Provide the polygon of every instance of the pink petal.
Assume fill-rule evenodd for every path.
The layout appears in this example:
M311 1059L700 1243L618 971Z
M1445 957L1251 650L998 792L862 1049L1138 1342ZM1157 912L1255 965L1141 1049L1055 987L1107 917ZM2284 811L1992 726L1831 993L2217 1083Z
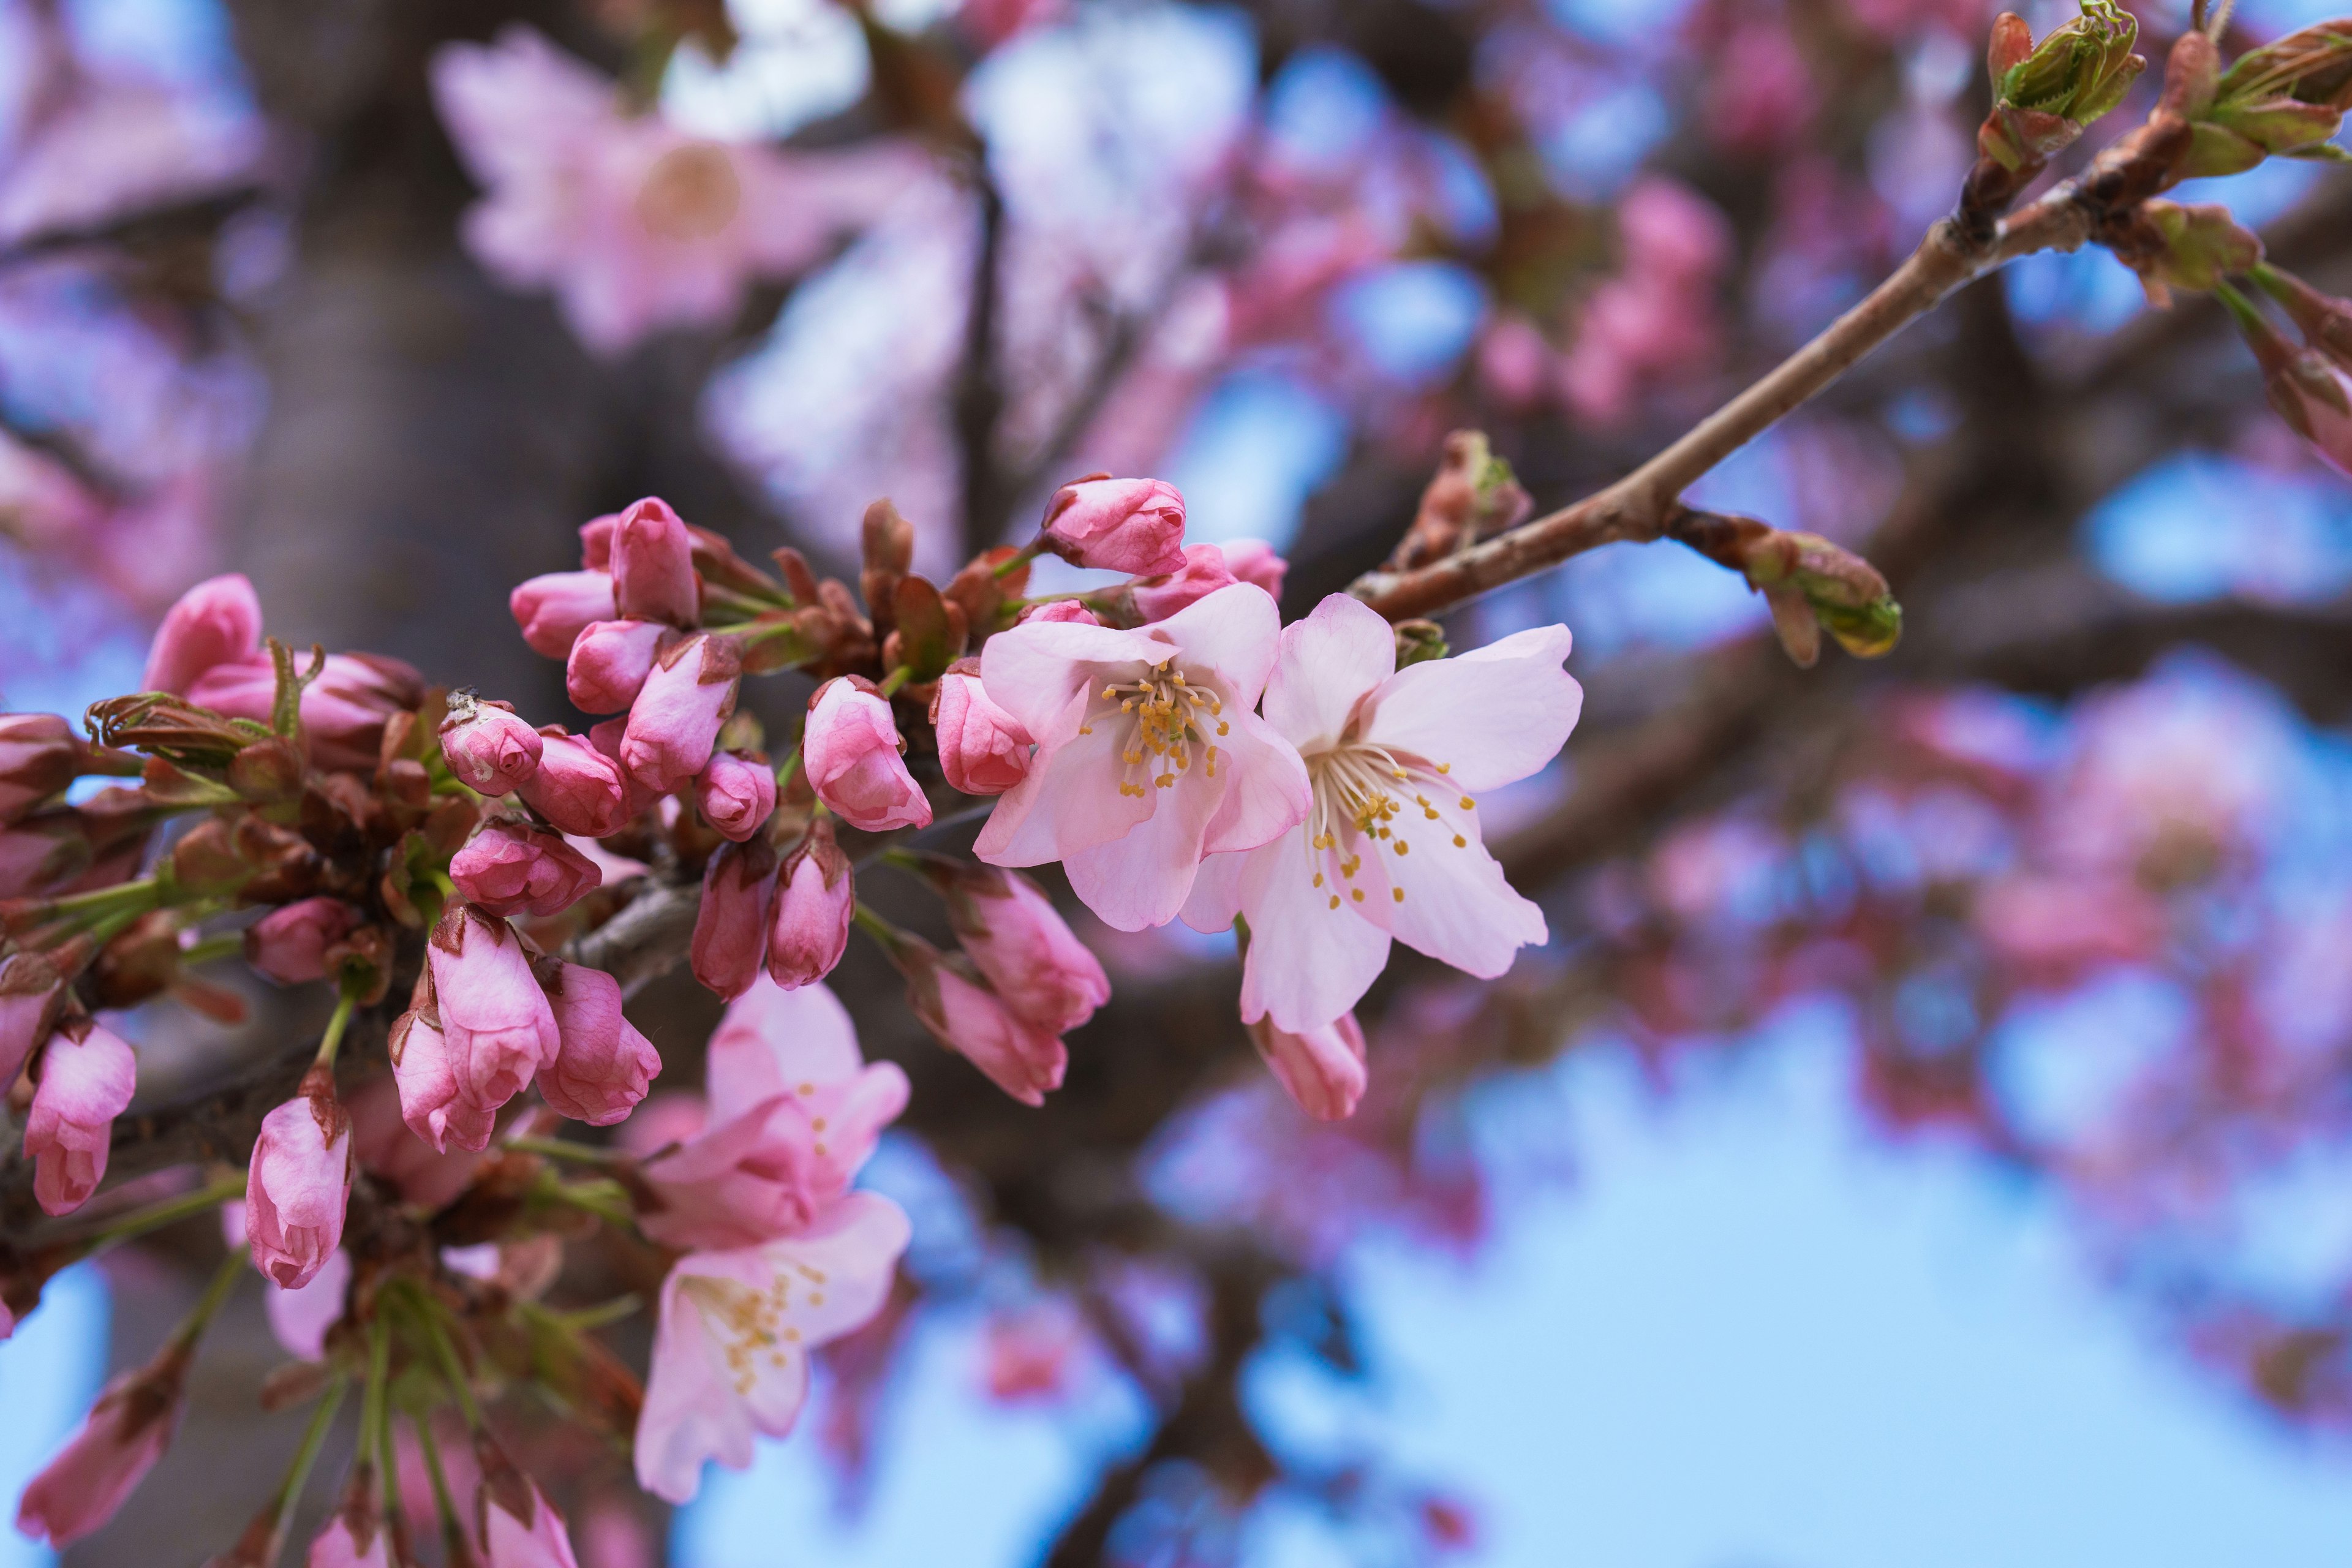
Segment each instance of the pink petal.
M1563 745L1580 712L1582 688L1560 668L1571 647L1567 627L1553 626L1521 632L1466 654L1406 667L1381 684L1370 703L1364 738L1394 752L1449 765L1449 781L1468 791L1493 788L1532 774L1546 765Z
M1311 753L1338 743L1360 701L1395 671L1395 632L1386 618L1349 595L1335 594L1327 596L1307 617L1283 629L1279 658L1265 691L1264 710L1267 721L1299 751Z
M1333 851L1309 855L1303 825L1244 858L1240 891L1251 934L1241 994L1242 1017L1251 1024L1268 1015L1281 1030L1301 1034L1321 1027L1352 1008L1386 965L1391 943L1389 933L1362 916L1361 906L1337 890L1342 882Z

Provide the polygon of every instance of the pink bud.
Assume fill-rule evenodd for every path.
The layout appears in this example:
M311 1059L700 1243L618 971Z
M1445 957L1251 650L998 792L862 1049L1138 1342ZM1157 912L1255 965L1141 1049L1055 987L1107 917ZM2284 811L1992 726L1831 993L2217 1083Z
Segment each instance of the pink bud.
M321 1063L311 1067L296 1098L275 1108L265 1117L251 1156L247 1194L247 1232L256 1268L283 1289L297 1290L309 1284L340 1246L352 1171L351 1119L336 1097L332 1069Z
M1161 480L1102 479L1065 485L1051 498L1043 527L1046 548L1081 566L1147 574L1174 572L1181 567L1185 504L1179 490Z
M250 581L242 574L232 574L211 578L189 589L168 611L152 643L142 689L184 695L195 679L215 665L249 659L261 650L262 619L257 594Z
M724 844L711 858L705 874L704 893L690 946L690 964L695 976L707 987L730 1001L748 989L760 973L767 952L769 907L775 887L776 855L762 838L741 844Z
M63 791L79 773L83 749L70 726L60 717L50 714L23 713L0 715L0 823L16 823L35 806Z
M631 708L619 754L623 767L640 786L657 794L669 794L694 778L708 763L719 729L734 708L742 669L738 645L730 638L701 634L673 645L660 655Z
M311 1545L304 1568L394 1568L390 1535L373 1498L372 1479L362 1460L345 1500Z
M531 970L529 955L504 921L488 917L454 900L445 909L426 948L433 986L457 1100L475 1110L494 1111L530 1083L536 1072L552 1061L560 1049L560 1036L547 1000Z
M73 813L43 813L22 826L0 829L0 899L46 895L89 868L94 851Z
M1019 617L1019 624L1029 624L1033 622L1061 623L1098 626L1103 624L1101 619L1076 599L1059 599L1029 608L1022 612Z
M1067 1050L1058 1036L1021 1020L992 992L943 965L938 971L938 1006L929 1014L919 1004L917 1015L942 1042L971 1061L1004 1092L1025 1104L1041 1106L1045 1093L1060 1088L1067 1066Z
M541 736L504 701L478 700L463 691L453 696L439 731L444 756L456 778L483 795L495 797L507 795L529 780L537 770L543 748Z
M749 838L765 824L776 805L776 780L767 763L740 750L715 753L695 782L697 804L705 820L723 837L739 842Z
M1170 574L1140 580L1131 584L1130 592L1139 616L1147 623L1163 620L1208 595L1239 581L1228 568L1222 548L1213 544L1197 544L1184 548L1182 567Z
M92 1533L109 1521L164 1452L177 1422L191 1346L176 1337L148 1364L110 1381L92 1407L82 1427L23 1491L16 1523L21 1534L61 1547Z
M1265 542L1253 539L1229 541L1222 546L1226 569L1235 580L1255 585L1279 600L1289 563Z
M578 1568L562 1516L533 1484L509 1468L501 1479L486 1465L484 1484L478 1494L479 1527L485 1551L485 1568Z
M614 537L622 515L616 512L600 516L581 526L578 531L582 547L582 565L584 570L610 573L612 566L612 552Z
M576 637L591 623L616 618L617 612L612 576L601 570L541 574L529 579L512 590L509 605L528 646L545 658L565 658Z
M657 620L603 620L585 626L571 647L566 672L567 691L574 704L587 713L614 713L627 710L635 700L654 664L660 643L673 630Z
M1020 722L987 696L979 677L951 672L938 681L930 715L937 739L942 772L950 786L972 795L998 795L1013 788L1027 775L1034 741Z
M48 958L35 952L16 952L0 960L0 1097L14 1086L31 1053L50 1036L64 991L64 980Z
M692 542L684 523L666 502L650 497L636 502L621 513L612 537L611 556L616 603L620 615L666 622L682 628L696 626L699 614L699 591L692 562Z
M820 799L854 826L871 833L930 824L930 805L903 763L901 742L887 700L845 678L836 678L821 688L813 700L803 739L803 765L809 783Z
M1280 1030L1268 1016L1246 1026L1249 1036L1278 1081L1303 1111L1321 1121L1342 1120L1354 1112L1368 1083L1363 1035L1351 1011L1329 1024L1303 1035Z
M461 895L488 914L503 917L525 914L542 919L560 913L602 884L599 869L555 833L518 822L500 820L486 824L452 859L448 873Z
M522 800L565 834L598 839L615 832L631 818L626 807L628 797L618 765L583 737L566 734L559 726L541 729L543 746L538 772L518 790Z
M845 952L856 905L851 863L838 847L830 823L822 817L812 824L806 840L784 862L780 874L767 956L767 972L777 985L790 991L820 981L836 966Z
M1058 1036L1084 1024L1110 995L1109 983L1098 959L1078 940L1037 884L1017 873L989 866L942 862L933 879L945 879L950 921L967 955L1006 1007L1028 1025Z
M658 1074L663 1064L648 1039L625 1018L619 984L611 974L569 963L559 964L548 994L562 1041L556 1062L541 1074L538 1086L548 1103L562 1115L599 1127L623 1121L645 1097L651 1079Z
M35 1193L42 1210L54 1216L71 1213L86 1202L105 1174L113 1121L129 1105L136 1085L136 1058L129 1044L86 1016L65 1020L51 1036L40 1062L37 1085L25 1126L25 1156L36 1160Z
M486 1147L495 1125L495 1110L461 1098L446 1039L436 1022L414 1010L395 1021L390 1035L390 1050L403 1120L418 1139L441 1154L453 1141L461 1149L479 1151Z
M384 723L395 713L415 708L425 695L421 675L402 661L368 654L328 655L320 677L304 689L299 711L311 758L321 768L372 772L378 763ZM276 696L276 670L268 657L215 666L194 682L186 694L191 701L226 714L264 723L270 721ZM310 664L306 654L297 667L307 672Z
M435 1146L440 1136L414 1135L404 1122L399 1061L394 1061L394 1076L366 1080L345 1103L352 1121L353 1154L359 1169L384 1183L402 1200L434 1211L445 1206L466 1190L481 1161L462 1147L454 1152ZM395 1043L413 1026L405 1015L393 1026ZM446 1041L437 1045L446 1070Z
M301 984L326 979L325 952L350 934L362 920L362 910L340 900L320 896L280 906L247 930L245 935L245 954L248 964L267 977L283 985Z

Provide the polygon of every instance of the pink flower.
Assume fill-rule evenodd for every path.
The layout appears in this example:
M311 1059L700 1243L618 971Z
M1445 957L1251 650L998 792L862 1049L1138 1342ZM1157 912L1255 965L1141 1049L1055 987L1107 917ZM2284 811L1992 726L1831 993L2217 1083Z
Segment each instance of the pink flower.
M725 843L711 858L705 872L704 891L690 946L690 966L698 982L730 1000L742 994L759 976L765 962L770 903L775 889L776 855L762 838L741 844Z
M910 1234L906 1215L888 1199L860 1191L843 1197L814 1229L801 1236L730 1251L689 1253L672 1271L662 1290L654 1351L635 1447L637 1478L646 1491L679 1504L694 1497L706 1459L740 1470L751 1462L754 1434L780 1436L791 1431L807 1392L809 1351L858 1329L882 1309Z
M62 717L50 714L0 714L0 823L16 823L39 804L64 790L79 773L83 751L73 731Z
M1056 1034L1017 1016L971 971L967 959L944 957L921 938L900 932L887 942L890 958L908 981L908 1006L943 1046L965 1057L1011 1097L1033 1107L1043 1105L1045 1094L1059 1088L1067 1068L1067 1050Z
M1341 1120L1352 1115L1368 1084L1364 1037L1351 1011L1332 1021L1299 1035L1282 1030L1264 1016L1246 1026L1250 1038L1279 1083L1304 1112L1321 1121Z
M937 739L942 772L950 785L969 795L1000 795L1018 784L1027 773L1033 742L1029 735L1003 709L989 699L979 677L951 672L938 681L930 715Z
M49 1037L64 992L64 980L49 959L38 953L19 952L0 959L0 1094L16 1083L32 1052Z
M537 771L543 748L542 737L504 702L476 700L463 692L454 695L438 733L444 756L456 778L483 795L494 797L507 795L529 780Z
M950 921L964 952L1006 1007L1024 1022L1057 1036L1083 1025L1109 996L1109 984L1098 959L1077 939L1038 886L1014 871L943 860L926 861L927 873L946 897Z
M856 897L851 864L837 845L830 822L821 818L812 823L805 841L786 858L780 869L766 962L768 974L776 984L789 990L811 984L830 973L844 955L855 913Z
M929 802L903 763L903 748L887 700L845 678L836 678L823 686L812 699L803 741L803 766L811 786L824 803L853 826L870 833L928 825L933 819Z
M251 1156L247 1195L247 1231L256 1267L283 1289L297 1290L310 1283L340 1245L352 1172L351 1120L335 1095L332 1069L317 1064L307 1074L299 1096L267 1113Z
M461 1096L461 1087L446 1037L436 1018L413 1009L395 1021L388 1041L404 1121L415 1135L439 1154L454 1141L463 1150L479 1151L486 1147L494 1128L497 1109Z
M1253 539L1227 541L1222 547L1226 569L1235 580L1259 587L1278 601L1289 563L1265 542Z
M716 752L695 781L697 805L706 821L723 837L739 842L749 838L764 826L773 811L776 800L776 778L765 762L741 751Z
M459 154L487 194L462 222L465 246L492 276L512 288L552 288L571 330L596 353L614 354L659 327L723 323L734 318L752 279L787 278L826 258L843 232L863 226L922 172L926 161L912 149L896 146L802 152L698 140L653 114L626 115L618 87L524 26L508 26L490 47L455 44L436 51L431 71L435 100Z
M40 1062L37 1085L25 1125L25 1156L36 1161L35 1193L42 1210L54 1216L71 1213L86 1202L103 1177L108 1160L113 1120L129 1107L136 1084L136 1058L130 1045L87 1016L65 1020L50 1037Z
M427 945L429 971L457 1101L478 1112L493 1112L530 1083L536 1072L554 1062L561 1047L560 1034L547 998L533 975L527 952L504 921L488 917L454 900L445 909Z
M509 608L528 646L542 657L566 658L579 635L593 623L614 620L617 615L613 578L602 570L544 574L526 580L510 592Z
M1547 940L1541 910L1512 890L1482 841L1475 795L1539 771L1560 748L1580 712L1581 688L1561 669L1570 635L1559 625L1517 634L1465 655L1395 668L1393 629L1372 609L1337 594L1283 632L1281 658L1266 688L1266 721L1303 754L1313 786L1312 812L1276 840L1204 868L1184 918L1198 930L1224 930L1237 910L1247 916L1251 934L1241 997L1244 1021L1266 1017L1292 1035L1307 1035L1349 1011L1385 964L1391 938L1481 978L1504 973L1520 945Z
M610 544L616 603L622 616L665 622L678 627L693 627L699 619L699 586L692 562L692 543L685 524L667 504L656 497L635 502L618 516Z
M356 1464L353 1478L345 1498L320 1533L314 1540L306 1561L306 1568L396 1568L391 1557L391 1539L375 1498L373 1468L364 1458Z
M179 1414L191 1346L176 1337L147 1365L116 1377L99 1396L81 1428L23 1490L16 1527L25 1536L62 1548L106 1525L168 1447Z
M339 899L317 896L278 907L245 932L245 956L250 967L283 986L302 984L326 979L326 951L342 942L362 921L362 911Z
M567 691L574 704L588 713L612 713L625 710L634 703L652 668L664 639L674 636L673 629L657 620L601 620L584 626L570 646L566 672Z
M142 689L184 695L198 678L215 666L249 660L260 652L263 623L257 595L250 581L241 574L230 574L208 579L189 589L169 609L151 646Z
M645 1097L651 1079L660 1073L662 1061L649 1041L625 1017L619 983L610 974L570 963L561 963L547 994L562 1040L556 1060L539 1076L540 1093L560 1114L600 1127L624 1120Z
M1215 591L1239 581L1227 566L1223 550L1215 544L1196 544L1184 547L1182 566L1171 574L1136 580L1129 589L1139 617L1147 623L1162 620Z
M1052 496L1042 528L1045 548L1081 566L1147 575L1176 572L1185 564L1181 545L1185 519L1184 500L1175 487L1159 479L1104 478L1063 486Z
M411 666L369 653L328 655L320 677L304 689L299 710L312 760L321 768L373 772L379 760L383 725L394 713L415 709L425 694L422 678ZM260 655L243 661L216 665L194 679L186 694L191 701L231 716L268 723L276 699L276 673L269 658ZM297 658L298 672L308 672L309 655Z
M544 919L561 912L602 884L598 868L555 833L514 821L495 820L483 826L452 859L449 877L466 900L491 915L505 917L525 914Z
M521 799L565 835L600 838L616 831L630 819L629 794L617 763L583 737L566 734L559 726L541 730L543 744L539 771L518 790Z
M483 1477L477 1499L478 1529L484 1555L483 1568L578 1568L562 1515L530 1479L520 1474L486 1437L478 1436L475 1452Z
M1273 599L1258 587L1236 584L1220 590L1160 623L1137 630L1029 621L989 639L982 658L985 689L1039 743L1027 778L1002 797L975 845L977 856L992 864L1022 868L1060 858L1079 898L1114 929L1133 931L1164 923L1182 907L1203 855L1257 847L1301 821L1311 799L1306 771L1292 745L1252 711L1275 659L1281 626Z
M429 1210L443 1207L466 1189L481 1162L475 1153L461 1148L454 1152L435 1148L433 1141L413 1134L404 1124L398 1077L370 1079L345 1100L352 1120L354 1156L360 1169L386 1184L400 1199ZM394 1026L395 1036L407 1032L406 1016ZM441 1047L446 1066L446 1041Z
M1018 624L1028 624L1034 622L1097 626L1105 623L1077 599L1056 599L1023 610Z
M803 1229L845 1193L886 1126L904 1110L909 1091L905 1073L893 1063L864 1063L847 1012L827 988L814 984L790 993L762 979L730 1005L709 1045L706 1092L718 1118L676 1150L647 1162L643 1175L664 1206L641 1217L647 1234L667 1245L688 1248L749 1246Z
M659 655L631 708L618 755L623 768L641 787L656 794L668 794L696 777L709 762L719 731L734 708L742 670L738 645L730 638L705 634L674 643Z

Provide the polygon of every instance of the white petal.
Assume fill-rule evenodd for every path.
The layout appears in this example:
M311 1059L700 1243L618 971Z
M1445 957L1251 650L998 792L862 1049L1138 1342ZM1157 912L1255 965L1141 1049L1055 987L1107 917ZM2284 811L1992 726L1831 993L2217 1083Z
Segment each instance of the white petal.
M1225 796L1205 836L1202 847L1211 853L1256 848L1303 820L1313 795L1306 769L1297 751L1263 720L1249 712L1234 712L1229 733L1221 738L1217 783L1225 786Z
M1302 752L1311 753L1337 743L1359 701L1394 672L1394 631L1387 619L1348 594L1328 595L1307 616L1283 630L1280 655L1265 693L1264 710L1267 721Z
M1270 1013L1278 1028L1301 1035L1331 1022L1353 1007L1385 965L1390 949L1389 933L1363 918L1358 906L1341 893L1336 856L1328 851L1309 856L1303 825L1246 858L1240 893L1252 932L1240 999L1243 1021L1252 1023Z
M1559 752L1580 714L1581 687L1560 668L1571 642L1566 626L1554 626L1521 632L1462 656L1409 666L1382 682L1369 704L1363 737L1402 757L1410 755L1449 765L1448 781L1468 791L1492 788L1535 773Z
M1122 838L1067 856L1063 864L1074 891L1097 917L1115 929L1134 931L1165 924L1182 909L1203 854L1203 839L1210 821L1223 802L1223 780L1207 780L1197 762L1171 789L1145 786L1157 804L1150 818Z
M1491 978L1507 972L1519 946L1546 942L1549 931L1540 910L1509 886L1501 868L1476 835L1475 821L1462 824L1466 844L1455 847L1450 823L1432 822L1408 812L1412 821L1394 829L1394 837L1381 841L1353 833L1343 835L1342 848L1362 858L1351 884L1366 897L1354 904L1367 919L1414 949L1478 977Z

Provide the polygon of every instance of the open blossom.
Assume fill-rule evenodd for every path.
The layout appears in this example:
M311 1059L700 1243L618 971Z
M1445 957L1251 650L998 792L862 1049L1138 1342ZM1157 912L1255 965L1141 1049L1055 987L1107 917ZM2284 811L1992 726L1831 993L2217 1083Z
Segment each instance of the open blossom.
M716 752L695 781L696 803L705 820L723 837L739 842L747 839L763 826L773 811L776 799L776 777L764 760L744 751Z
M593 623L615 620L617 614L613 577L604 570L544 574L524 581L510 592L509 605L527 645L545 658L567 658L578 636Z
M659 654L630 710L618 757L624 770L642 788L660 795L674 791L701 773L710 757L719 731L734 709L741 677L741 659L734 639L705 634L674 643Z
M699 619L699 587L692 561L692 542L682 519L657 497L637 500L618 516L610 535L609 552L617 606L622 616L663 622L680 627L693 627Z
M1281 1086L1303 1111L1321 1121L1341 1120L1352 1115L1368 1084L1364 1037L1351 1011L1331 1022L1297 1035L1278 1027L1265 1016L1247 1026L1250 1038Z
M965 794L983 796L1002 795L1019 784L1028 772L1033 741L1012 716L987 696L982 682L975 674L950 673L938 681L929 715L937 739L942 773L950 786Z
M1007 1008L1025 1022L1056 1036L1083 1025L1109 996L1109 983L1099 961L1074 934L1041 889L1021 874L992 867L942 861L925 863L946 899L950 921L963 951Z
M460 693L451 699L449 711L440 726L439 738L446 760L457 779L480 793L494 797L509 794L535 773L543 748L542 737L505 702L476 700Z
M169 609L152 643L144 677L144 689L184 695L198 678L215 666L248 660L261 650L262 616L257 595L250 580L239 573L213 577L188 589Z
M58 794L78 776L81 750L73 731L62 717L51 714L0 713L0 823L15 823L43 801Z
M372 770L379 759L383 725L395 713L415 709L424 696L424 679L414 668L399 660L365 653L327 655L320 676L303 689L299 713L313 762L325 769ZM191 701L226 714L267 724L271 717L277 689L275 666L266 654L215 666L195 679L185 694ZM297 663L299 671L308 673L308 656Z
M838 964L845 950L856 907L855 881L850 863L838 846L831 824L821 817L811 824L806 839L784 861L779 871L769 938L767 973L776 984L789 990L820 981Z
M245 932L245 959L255 970L279 984L293 985L315 982L326 978L326 951L341 942L362 922L362 912L355 906L337 899L319 895L278 907Z
M675 637L674 629L659 621L616 619L593 622L583 627L570 646L566 669L567 693L577 707L589 713L611 713L627 710L642 689L665 639Z
M560 1035L547 998L532 973L528 953L503 920L488 917L455 900L446 907L426 945L431 981L457 1099L485 1111L496 1111L555 1059L561 1046Z
M487 195L463 220L465 245L489 272L511 287L551 287L572 330L595 353L615 353L661 326L722 322L734 316L751 280L792 276L824 258L837 235L866 224L921 173L925 161L909 148L889 147L803 153L697 139L655 115L625 115L617 86L523 26L508 26L490 47L457 44L438 50L431 66L435 99L453 142Z
M903 742L897 730L888 700L846 678L836 678L821 688L811 702L803 742L803 766L810 785L824 803L853 826L870 833L929 825L933 817L928 799L903 763Z
M86 1202L105 1174L114 1119L127 1110L136 1087L136 1058L130 1045L87 1016L65 1020L50 1037L40 1062L37 1086L25 1124L24 1151L36 1163L35 1193L42 1210L54 1216L71 1213Z
M165 1451L177 1422L191 1352L187 1342L174 1338L153 1361L110 1382L94 1404L82 1427L25 1489L19 1505L16 1528L26 1536L58 1548L89 1535L108 1522Z
M713 854L706 868L702 900L689 949L690 966L698 982L723 997L733 999L749 987L763 970L769 937L768 914L775 889L777 859L773 848L762 838L740 844L727 843Z
M467 900L490 914L503 917L525 914L544 919L561 912L601 885L601 871L559 835L521 822L495 820L483 826L453 858L448 871L452 881Z
M593 1125L608 1125L625 1119L645 1096L651 1079L660 1073L661 1059L647 1038L625 1018L619 984L611 974L570 963L559 964L547 994L562 1040L556 1060L539 1075L540 1092L559 1113Z
M1274 664L1281 627L1274 601L1259 588L1239 584L1223 588L1159 624L1135 630L1072 624L1025 622L989 640L982 654L985 690L1039 742L1028 776L1000 800L975 846L980 859L1013 868L1062 859L1075 892L1108 924L1129 931L1164 923L1182 908L1203 855L1255 848L1300 823L1311 800L1307 773L1292 745L1252 711Z
M1046 548L1078 565L1144 575L1177 572L1186 563L1181 546L1185 518L1184 500L1175 487L1159 479L1102 478L1063 486L1051 499L1042 529Z
M858 1191L829 1208L818 1226L801 1235L735 1250L688 1253L673 1270L662 1288L654 1350L635 1446L636 1474L644 1489L675 1504L694 1497L706 1459L740 1470L752 1460L755 1434L780 1437L790 1431L806 1396L810 1350L856 1330L882 1309L910 1231L905 1213L887 1198Z
M1475 795L1535 773L1559 750L1580 711L1581 688L1560 668L1570 646L1568 629L1556 626L1521 632L1465 655L1395 668L1393 630L1376 611L1339 594L1283 632L1281 658L1266 689L1265 717L1303 754L1313 786L1312 813L1276 840L1205 867L1185 919L1202 931L1228 927L1238 909L1252 932L1242 989L1242 1016L1303 1036L1348 1013L1384 966L1391 938L1481 978L1504 973L1520 945L1547 939L1541 910L1514 891L1483 843Z
M340 1246L352 1173L351 1120L335 1095L332 1069L321 1064L311 1068L296 1098L272 1110L265 1118L252 1152L247 1191L247 1232L256 1267L283 1289L297 1290L312 1282Z
M629 793L617 763L585 737L565 734L559 726L542 728L543 748L538 771L518 790L521 799L564 834L596 839L615 832L631 818Z

